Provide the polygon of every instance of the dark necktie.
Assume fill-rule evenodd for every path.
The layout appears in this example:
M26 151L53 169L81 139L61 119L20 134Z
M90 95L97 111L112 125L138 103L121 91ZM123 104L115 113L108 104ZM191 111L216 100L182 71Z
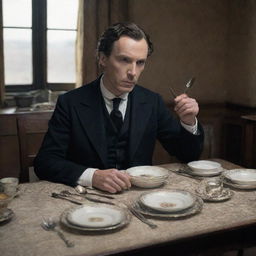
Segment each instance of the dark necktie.
M122 114L119 110L118 108L121 100L121 98L115 98L111 101L113 101L113 109L111 113L110 112L110 117L114 124L118 132L119 132L121 128L123 123Z

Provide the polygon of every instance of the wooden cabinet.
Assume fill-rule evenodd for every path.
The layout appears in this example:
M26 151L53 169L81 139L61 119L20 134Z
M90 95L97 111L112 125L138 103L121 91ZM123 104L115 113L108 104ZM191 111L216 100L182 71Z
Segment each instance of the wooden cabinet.
M250 109L242 107L231 108L227 109L226 117L223 122L223 131L224 135L223 146L223 157L224 159L241 166L248 168L256 168L256 120L255 109Z
M241 117L243 122L242 144L242 162L245 167L250 168L256 168L256 115L245 115Z
M15 177L19 177L21 182L29 181L28 170L30 166L32 166L34 158L36 155L39 149L48 126L48 122L52 114L53 113L49 111L45 112L28 112L18 113L9 111L7 113L2 110L0 114L0 178L5 177L11 176Z
M16 117L13 115L0 115L0 177L12 176L17 177L19 176L20 166L20 161L19 142L17 132L17 128Z

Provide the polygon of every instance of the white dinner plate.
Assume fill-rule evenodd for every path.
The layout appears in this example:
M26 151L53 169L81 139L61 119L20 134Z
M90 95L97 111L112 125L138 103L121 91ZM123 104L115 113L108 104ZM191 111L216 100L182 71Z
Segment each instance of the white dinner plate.
M70 210L66 217L68 222L72 223L71 224L83 227L92 227L96 228L103 227L107 227L116 225L123 221L124 217L125 217L123 211L120 209L112 207L102 206L91 206L83 205L83 206Z
M133 205L134 208L139 212L144 215L152 217L167 219L177 219L191 216L198 213L202 210L203 206L203 201L200 197L196 196L196 200L195 204L191 207L183 211L173 212L161 212L153 210L147 207L144 207L140 202L136 201Z
M200 160L198 161L193 161L188 163L187 165L188 165L190 169L188 172L190 172L193 174L200 176L212 176L219 175L223 170L223 169L219 163L214 161L204 160Z
M254 169L234 169L232 170L228 170L224 172L223 171L223 176L228 180L231 182L243 185L256 185L256 170Z
M186 210L186 209L191 207L195 204L196 198L195 196L190 193L186 191L180 190L161 190L156 192L146 193L142 194L139 198L139 202L140 202L145 206L151 209L161 212L176 212Z

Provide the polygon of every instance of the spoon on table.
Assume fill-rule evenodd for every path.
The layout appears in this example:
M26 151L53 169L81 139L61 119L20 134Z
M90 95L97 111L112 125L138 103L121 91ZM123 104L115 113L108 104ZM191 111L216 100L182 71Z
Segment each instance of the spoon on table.
M116 198L108 195L99 194L99 193L88 192L86 188L80 185L78 185L75 187L75 191L79 194L82 195L86 195L86 194L90 195L94 195L104 197L110 199L114 199Z
M184 94L185 93L190 89L188 88L191 88L195 80L194 76L193 78L190 79L185 86Z
M43 218L43 220L41 224L41 227L47 231L55 231L58 235L65 243L67 247L74 247L74 243L68 240L61 231L57 228L56 229L57 224L56 221L55 221L51 218L46 218L48 219Z

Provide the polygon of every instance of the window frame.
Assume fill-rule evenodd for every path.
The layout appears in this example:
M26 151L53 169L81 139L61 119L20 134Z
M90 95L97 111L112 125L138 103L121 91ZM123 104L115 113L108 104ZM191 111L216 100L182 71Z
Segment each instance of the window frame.
M25 84L5 85L5 91L11 93L28 92L32 90L49 89L54 91L61 90L69 90L75 87L75 83L48 83L47 80L47 0L32 0L32 54L32 84ZM73 31L77 31L77 29L58 29L56 30ZM4 27L2 28L9 28L8 26Z

